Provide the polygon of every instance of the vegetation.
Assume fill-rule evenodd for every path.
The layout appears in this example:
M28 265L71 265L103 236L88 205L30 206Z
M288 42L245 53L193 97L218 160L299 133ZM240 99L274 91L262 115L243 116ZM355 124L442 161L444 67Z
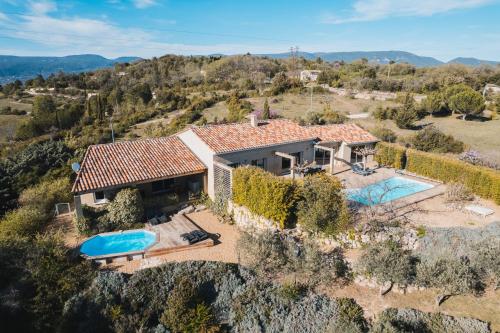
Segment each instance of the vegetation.
M406 154L407 159L406 166L406 170L428 177L448 183L453 182L459 182L463 184L474 193L483 198L494 200L497 204L500 203L500 172L484 167L471 165L464 162L447 157L429 153L421 152L411 149L407 149Z
M346 228L349 223L349 217L345 200L342 193L342 184L335 178L322 173L305 177L301 190L301 199L298 204L297 208L298 222L305 230L313 232L321 232L325 234L332 235L342 231Z
M118 192L116 196L107 206L107 213L104 218L112 225L108 230L118 230L129 229L142 222L144 214L142 199L138 189L123 189Z
M412 148L422 151L428 152L441 153L459 153L463 152L465 147L464 143L453 138L453 136L445 134L435 127L433 126L427 126L422 130L418 131L414 136L410 137L408 141Z
M410 129L414 127L414 123L418 118L418 114L415 108L413 97L411 94L406 94L403 102L403 106L399 108L392 118L398 127L404 129Z
M376 146L376 153L374 158L379 164L388 166L393 167L397 169L404 169L406 162L406 149L399 145L382 142L378 142Z
M315 125L336 124L342 124L347 120L347 116L337 111L333 111L330 105L328 103L324 108L322 112L320 113L313 112L308 114L305 123L309 125Z
M293 224L296 219L296 213L295 209L298 198L297 191L297 187L292 180L287 180L271 174L256 167L245 167L236 169L233 173L233 199L234 203L247 207L252 212L262 216L278 223L279 227L284 228Z
M371 133L381 140L385 142L393 143L397 141L397 136L395 132L388 128L384 127L376 127L370 131Z

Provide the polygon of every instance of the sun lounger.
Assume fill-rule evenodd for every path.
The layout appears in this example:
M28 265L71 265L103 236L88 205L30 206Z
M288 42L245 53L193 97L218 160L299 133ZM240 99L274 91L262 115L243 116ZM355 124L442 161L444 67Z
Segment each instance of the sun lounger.
M466 211L482 216L484 218L488 216L493 214L494 212L493 210L486 207L484 207L476 205L469 205L464 207Z
M370 175L374 173L374 171L370 169L365 169L361 163L356 163L351 166L352 171L356 174L358 174L364 176Z

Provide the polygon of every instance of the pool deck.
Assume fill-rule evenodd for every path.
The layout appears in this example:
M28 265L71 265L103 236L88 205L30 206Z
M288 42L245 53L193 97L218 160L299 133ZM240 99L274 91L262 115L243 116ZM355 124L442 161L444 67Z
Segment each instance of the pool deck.
M149 248L145 253L146 258L175 252L204 247L209 247L214 245L214 240L211 238L192 244L187 241L182 239L181 235L196 230L203 230L187 217L182 214L180 215L174 215L170 221L158 225L146 227L148 228L146 229L157 233L158 237L158 242Z

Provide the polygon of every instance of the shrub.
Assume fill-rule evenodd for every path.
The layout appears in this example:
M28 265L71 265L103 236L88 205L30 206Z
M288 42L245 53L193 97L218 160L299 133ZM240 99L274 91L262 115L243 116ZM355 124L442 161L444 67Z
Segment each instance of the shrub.
M426 287L436 288L440 289L442 293L437 300L438 306L449 296L471 293L478 293L482 291L484 287L483 282L479 273L471 263L470 259L466 257L455 258L456 257L442 257L434 261L422 261L417 267L417 276L416 280L417 284Z
M414 104L414 100L412 94L406 94L403 99L403 106L399 108L392 118L398 127L404 129L410 129L414 126L414 122L418 119L418 114Z
M484 333L491 333L488 323L476 319L461 317L455 317L449 316L439 313L427 313L412 309L399 309L389 308L380 313L376 322L374 323L370 332L374 333L403 332L430 332L428 333L455 332Z
M397 141L397 137L396 133L392 130L388 128L384 127L378 127L371 130L371 133L377 137L381 140L385 142L393 143Z
M297 209L298 222L305 229L314 232L321 232L331 235L335 234L345 229L349 222L347 207L342 191L342 184L335 178L322 173L305 177L301 190L301 199L298 204Z
M384 108L380 106L378 106L372 113L373 117L378 120L384 120L393 119L398 110L399 109L394 108L390 108L388 107Z
M428 126L420 131L409 140L413 148L419 150L428 152L443 153L459 153L463 152L464 148L464 143L460 141L453 138L453 136L445 134L435 127L433 126Z
M370 246L365 250L358 263L359 269L361 273L367 276L376 278L379 283L389 282L404 285L410 284L415 279L415 271L416 259L411 253L411 251L402 249L401 245L393 241L385 241L387 242L376 243Z
M12 211L8 212L0 222L0 237L32 237L46 225L48 221L48 214L36 207L30 206L24 206Z
M375 159L379 164L393 167L397 169L402 169L405 167L406 159L406 149L400 145L381 142L376 144L376 150Z
M293 181L276 176L261 169L256 167L242 167L234 170L232 187L234 204L245 206L252 212L274 221L282 228L292 225L295 221L295 208L298 197L297 192L297 187Z
M468 150L460 155L459 158L460 160L470 164L475 165L482 166L498 170L500 169L499 165L493 162L488 160L478 152L472 150Z
M142 199L138 190L136 189L122 189L116 196L112 202L107 205L108 212L105 216L106 222L111 224L113 229L128 229L133 227L138 223L140 223L144 215Z
M445 201L451 203L459 203L467 201L470 201L474 199L474 197L471 191L464 185L460 183L454 183L456 182L448 184L445 193Z
M406 170L447 183L454 182L459 182L463 184L474 193L486 199L491 199L500 205L500 172L479 166L474 166L461 161L434 154L408 149L406 153L407 158L406 165Z
M53 211L56 203L70 202L72 199L71 190L71 186L69 178L60 178L58 179L44 181L22 192L19 198L19 203L22 205L28 205L35 206L41 210L46 212Z

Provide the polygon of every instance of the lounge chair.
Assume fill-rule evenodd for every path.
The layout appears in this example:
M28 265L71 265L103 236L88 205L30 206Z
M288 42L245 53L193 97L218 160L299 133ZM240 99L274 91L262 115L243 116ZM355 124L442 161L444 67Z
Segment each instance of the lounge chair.
M364 168L362 163L356 163L351 166L352 171L356 174L364 176L370 175L374 173L374 171L370 169L366 169Z
M494 211L491 209L477 205L469 205L464 207L466 211L476 214L485 218L490 215L494 214Z

